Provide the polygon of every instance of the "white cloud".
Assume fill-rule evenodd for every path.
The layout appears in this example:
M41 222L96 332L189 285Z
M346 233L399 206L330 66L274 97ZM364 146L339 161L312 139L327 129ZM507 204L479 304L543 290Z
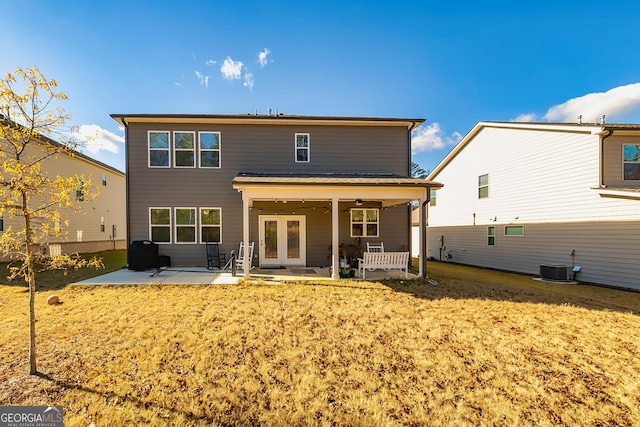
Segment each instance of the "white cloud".
M577 117L581 115L583 122L596 122L601 115L605 114L609 120L618 118L631 111L640 108L640 83L631 84L617 87L605 92L597 92L571 99L561 104L551 107L544 116L544 119L550 121L573 122L577 122Z
M455 145L462 137L461 133L455 132L449 136L444 135L444 132L439 123L435 122L434 123L426 126L421 126L412 132L412 154L414 154L425 151L431 151L444 148L447 146Z
M204 85L208 88L208 84L209 76L206 76L199 72L200 71L195 71L195 73L197 77L200 81L200 83Z
M260 52L258 56L259 60L259 63L261 67L262 68L266 66L268 62L268 56L271 52L268 48L264 48L264 50Z
M534 113L524 113L526 114L521 114L515 118L510 120L510 121L515 122L533 122L537 120L537 115Z
M253 75L252 73L247 71L244 75L244 86L250 88L248 89L252 90L254 83Z
M83 148L91 153L96 154L102 150L109 151L113 153L119 153L121 144L124 144L125 140L123 136L120 136L106 130L95 124L89 125L81 125L74 137L80 140Z
M231 57L227 57L224 61L222 66L221 66L220 70L224 78L229 80L233 80L240 79L242 74L242 69L244 65L241 61L232 61Z
M217 61L210 59L205 62L205 63L207 66L211 66L216 64L217 62Z

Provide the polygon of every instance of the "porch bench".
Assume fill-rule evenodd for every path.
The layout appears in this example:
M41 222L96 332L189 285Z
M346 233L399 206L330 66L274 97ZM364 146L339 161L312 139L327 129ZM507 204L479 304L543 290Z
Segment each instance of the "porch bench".
M405 278L408 278L408 267L410 252L365 252L362 258L358 258L359 263L358 267L359 273L364 280L366 277L366 269L397 269L404 270Z

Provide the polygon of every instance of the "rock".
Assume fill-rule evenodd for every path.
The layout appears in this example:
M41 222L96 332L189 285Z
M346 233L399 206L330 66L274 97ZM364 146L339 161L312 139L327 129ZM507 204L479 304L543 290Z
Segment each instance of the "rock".
M52 295L47 298L47 303L50 305L54 305L59 303L59 297L55 295Z

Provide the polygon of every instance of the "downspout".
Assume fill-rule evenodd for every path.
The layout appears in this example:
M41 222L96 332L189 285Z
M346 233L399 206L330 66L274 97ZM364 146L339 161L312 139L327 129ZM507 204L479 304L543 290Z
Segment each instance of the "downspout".
M126 235L127 261L128 267L131 263L129 257L130 252L128 249L131 241L130 236L131 231L130 222L130 180L128 170L129 172L129 154L128 131L128 126L126 122L124 117L119 117L124 127L125 133L125 180L126 184L125 189L125 196L126 198L125 203Z
M599 175L600 175L599 182L600 180L599 185L601 188L604 187L604 143L605 139L613 135L614 131L610 128L605 136L601 136L600 143L600 153Z
M407 161L408 167L407 176L411 177L412 166L411 149L411 132L417 127L415 119L411 125L408 129L408 163ZM412 226L411 227L412 221L412 214L411 203L408 208L408 220L409 226L407 230L407 240L409 243L409 251L411 251L412 243L412 234L411 230ZM411 264L411 259L409 259L409 264Z

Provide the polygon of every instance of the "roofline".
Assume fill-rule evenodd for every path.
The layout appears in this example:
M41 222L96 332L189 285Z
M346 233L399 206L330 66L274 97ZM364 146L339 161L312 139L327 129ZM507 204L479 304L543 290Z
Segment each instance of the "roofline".
M94 164L97 166L110 170L123 176L127 175L122 171L116 168L84 154L83 153L50 138L40 133L34 132L37 136L40 141L54 146L58 146L66 149L67 152L74 157L77 157ZM14 121L7 118L0 114L0 122L9 122L14 125L23 128L25 127Z
M305 124L324 125L397 126L401 125L411 130L423 123L425 119L419 118L361 117L339 116L311 116L287 115L280 113L271 115L255 114L130 114L111 114L110 117L123 126L133 123L202 123L225 124L243 124L296 125Z
M619 133L627 133L640 134L640 125L618 124L571 123L539 122L502 122L480 121L472 128L431 172L427 177L428 181L434 179L482 129L487 128L517 129L532 130L542 130L558 132L582 133L593 135L602 135L610 131L615 131Z

